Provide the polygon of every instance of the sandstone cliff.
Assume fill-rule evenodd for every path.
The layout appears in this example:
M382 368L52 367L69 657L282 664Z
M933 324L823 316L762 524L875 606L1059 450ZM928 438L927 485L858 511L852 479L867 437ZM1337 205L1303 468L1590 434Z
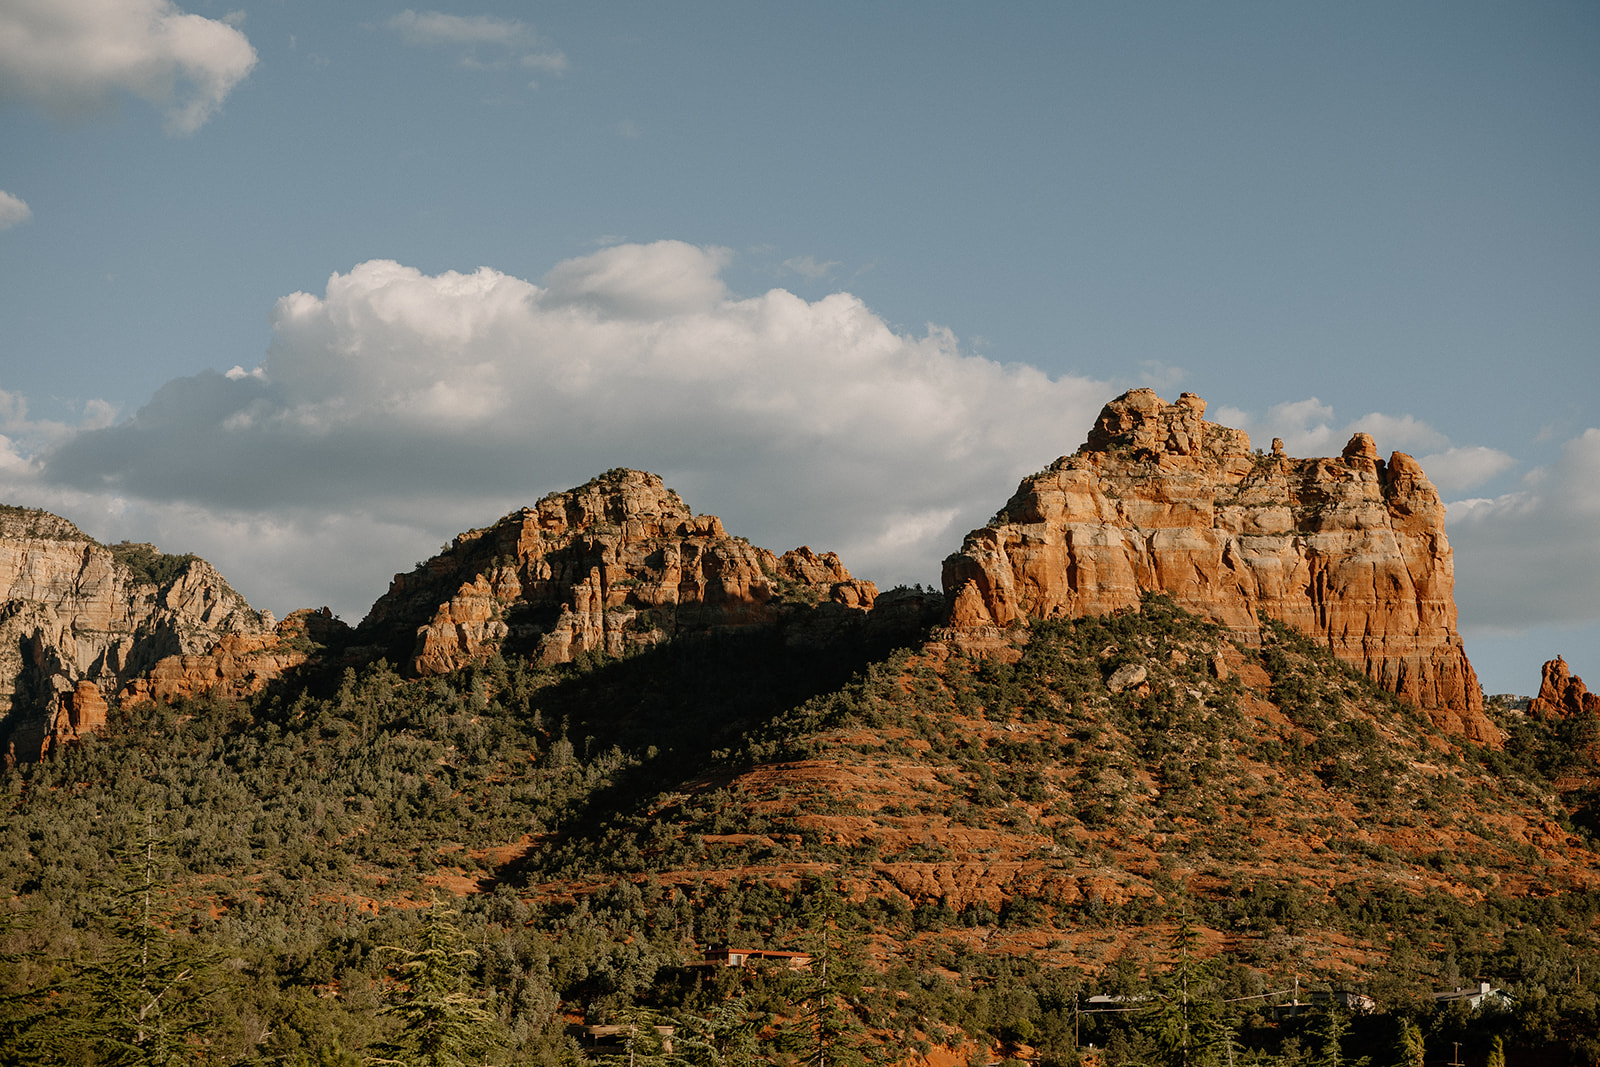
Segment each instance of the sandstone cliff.
M1496 744L1500 735L1482 714L1482 694L1457 632L1452 560L1438 494L1413 457L1397 452L1383 462L1370 436L1356 433L1339 458L1291 459L1276 440L1271 454L1252 453L1246 433L1204 421L1205 402L1189 392L1170 405L1149 389L1136 389L1107 404L1082 448L1025 480L989 526L972 532L944 565L944 588L953 601L952 628L977 635L1055 615L1082 616L1138 607L1141 591L1163 592L1185 609L1209 617L1249 641L1258 640L1262 617L1275 617L1321 642L1386 688L1427 709L1440 729Z
M226 635L270 635L271 617L253 610L208 563L193 556L166 556L147 545L100 545L66 520L39 510L0 507L0 712L10 716L12 750L27 759L58 741L74 739L104 723L108 694L115 694L166 657L204 654Z
M444 674L503 647L532 653L541 665L569 662L587 651L616 655L685 634L782 622L798 608L811 608L843 620L871 609L878 594L872 583L853 579L835 555L802 548L779 555L727 534L716 516L696 516L657 475L619 468L568 492L553 494L489 527L461 534L444 552L410 573L397 576L360 626L356 640L376 646L415 675Z

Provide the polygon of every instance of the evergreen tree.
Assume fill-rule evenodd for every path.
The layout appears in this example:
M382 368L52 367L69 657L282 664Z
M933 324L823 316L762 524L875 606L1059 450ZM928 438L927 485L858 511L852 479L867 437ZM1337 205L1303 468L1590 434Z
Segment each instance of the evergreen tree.
M1181 917L1173 936L1171 969L1155 984L1141 1026L1156 1043L1164 1061L1177 1067L1186 1067L1213 1062L1214 1041L1201 1039L1212 1036L1220 1022L1216 1018L1219 1006L1211 995L1211 981L1208 970L1195 954L1199 944L1199 935L1186 916Z
M98 889L102 949L93 959L75 962L58 990L63 1002L62 1025L52 1028L48 1057L74 1061L90 1049L99 1062L118 1067L162 1067L198 1059L209 1022L205 1012L206 991L202 980L210 969L208 955L179 940L177 932L187 910L171 900L170 844L156 837L154 818L147 815L144 827L132 841L112 851L113 865Z
M53 1004L49 982L37 987L30 977L42 963L37 953L8 951L0 954L0 965L4 970L4 993L0 993L0 1064L34 1064L48 1061L46 1048L52 1026L59 1024L61 1013L58 1005ZM10 941L28 927L28 921L7 910L0 913L0 938Z
M434 902L424 915L416 947L384 946L400 960L390 969L393 982L380 1013L400 1020L399 1033L380 1045L371 1063L400 1067L466 1067L474 1063L486 1063L502 1044L498 1017L486 1008L484 1000L468 988L469 971L478 957L452 919L457 913Z
M1315 1031L1319 1046L1314 1062L1316 1067L1343 1067L1343 1038L1349 1027L1348 1020L1344 1013L1336 1004L1330 1003L1327 1009L1316 1022Z
M1424 1043L1421 1028L1412 1020L1401 1020L1398 1042L1398 1057L1395 1067L1424 1067Z
M681 1015L680 1028L674 1042L675 1050L696 1067L746 1067L762 1062L758 1036L768 1016L752 1011L744 994L738 995L715 1003L708 1016Z
M1236 1067L1245 1053L1238 1039L1238 1030L1231 1020L1217 1016L1206 1019L1201 1028L1201 1042L1202 1062L1214 1064L1218 1067Z
M779 1037L778 1048L795 1053L807 1067L858 1067L865 1062L865 1029L854 1007L861 991L858 964L841 945L842 934L837 927L837 918L845 909L845 898L836 886L812 880L804 890L802 915L815 932L811 950L811 961L800 1015Z

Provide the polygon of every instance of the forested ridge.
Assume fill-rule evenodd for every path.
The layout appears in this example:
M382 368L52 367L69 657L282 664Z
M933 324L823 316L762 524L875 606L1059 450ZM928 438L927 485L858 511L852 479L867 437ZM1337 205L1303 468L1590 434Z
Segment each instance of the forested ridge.
M428 680L405 679L386 663L308 668L246 701L197 700L116 708L106 731L3 775L0 1057L7 1063L558 1063L609 1056L634 1062L928 1062L926 1055L1077 1063L1092 1044L1102 1063L1445 1063L1459 1043L1465 1062L1594 1062L1600 1051L1599 879L1582 788L1595 723L1543 721L1492 708L1509 741L1493 750L1437 735L1424 716L1280 626L1256 649L1235 648L1223 632L1151 597L1139 613L1037 624L1013 656L971 656L935 638L914 648L790 644L773 632L722 634L541 670L514 656ZM810 968L701 966L704 950L719 943L809 953ZM1508 996L1505 1007L1438 1007L1432 993L1485 981ZM583 1025L618 1025L629 1039L589 1049ZM1376 1010L1347 1013L1319 993L1367 995Z

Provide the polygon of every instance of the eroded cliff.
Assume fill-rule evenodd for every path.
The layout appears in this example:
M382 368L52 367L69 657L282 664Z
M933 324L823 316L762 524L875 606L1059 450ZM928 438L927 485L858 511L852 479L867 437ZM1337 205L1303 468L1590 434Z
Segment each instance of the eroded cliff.
M272 617L256 611L205 561L193 556L167 556L147 545L101 545L68 521L40 510L0 507L0 711L11 716L13 752L28 759L55 743L76 738L104 723L108 698L168 657L205 654L225 635L271 635Z
M1500 734L1483 715L1481 692L1456 628L1452 555L1444 530L1444 507L1418 462L1402 452L1381 460L1371 436L1358 432L1338 458L1293 459L1277 441L1270 453L1252 452L1247 434L1204 420L1205 401L1188 392L1170 405L1149 389L1136 389L1107 404L1082 448L1025 480L989 526L973 531L942 569L954 630L977 634L1056 615L1083 616L1137 608L1142 590L1166 593L1182 608L1213 619L1248 641L1258 640L1263 617L1276 618L1313 637L1385 687L1426 709L1440 728L1495 744Z

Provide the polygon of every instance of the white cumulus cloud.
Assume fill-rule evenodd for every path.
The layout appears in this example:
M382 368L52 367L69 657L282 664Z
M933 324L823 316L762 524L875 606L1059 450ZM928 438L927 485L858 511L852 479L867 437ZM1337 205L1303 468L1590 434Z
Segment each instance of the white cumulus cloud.
M1450 493L1477 487L1514 467L1517 460L1501 451L1483 446L1462 446L1419 457L1419 461L1431 480L1442 493Z
M119 92L129 92L155 105L166 105L166 128L173 134L191 134L215 114L228 94L255 66L258 56L243 33L227 22L186 13L169 0L8 0L0 6L0 99L29 100L57 117L76 117L105 108Z
M1539 623L1592 623L1600 619L1600 469L1600 429L1591 428L1564 445L1560 460L1549 468L1531 471L1520 489L1497 497L1461 500L1448 504L1448 530L1456 558L1457 596L1463 627L1504 634Z
M722 282L728 251L668 241L611 247L559 264L537 283L488 269L430 275L391 261L371 261L331 277L323 293L290 293L273 309L273 340L260 364L173 380L122 423L76 433L40 451L25 497L102 511L121 526L181 532L172 547L211 557L242 590L275 611L328 602L347 617L360 616L389 580L459 532L618 465L656 470L698 510L721 515L730 530L779 551L802 544L838 551L853 571L881 582L938 582L940 561L1007 498L1021 476L1075 450L1113 386L970 355L947 330L898 333L849 292L808 301L782 289L738 298Z
M26 222L32 218L32 211L22 199L0 189L0 231Z
M421 12L406 10L390 19L388 24L407 44L423 46L450 46L465 49L464 60L470 66L495 66L497 61L485 62L477 58L479 52L514 58L518 66L553 74L561 74L569 66L566 56L547 42L529 25L519 20L489 15L458 15L431 11Z
M1401 451L1413 454L1423 449L1441 449L1450 443L1444 434L1425 422L1408 414L1397 416L1374 412L1360 417L1345 428L1349 433L1360 432L1370 433L1383 451Z

